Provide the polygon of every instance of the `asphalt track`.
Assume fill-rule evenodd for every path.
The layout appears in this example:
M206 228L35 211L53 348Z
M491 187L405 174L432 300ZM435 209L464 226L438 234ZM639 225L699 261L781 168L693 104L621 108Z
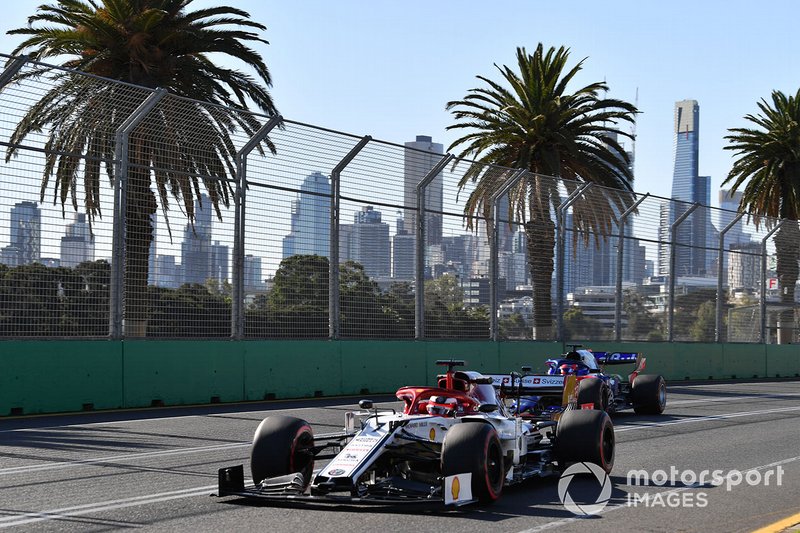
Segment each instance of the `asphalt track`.
M291 508L249 504L240 498L215 498L217 468L247 462L250 441L257 424L268 414L283 413L306 418L317 432L337 431L355 400L323 400L104 413L0 420L0 529L27 531L105 531L132 528L165 531L233 531L264 530L296 533L358 531L470 532L601 531L750 531L800 512L800 381L670 386L667 412L660 418L621 413L614 417L618 444L611 499L600 515L578 518L565 508L559 499L557 478L537 480L507 489L498 503L487 508L442 512L403 512L395 509ZM601 486L592 478L574 479L568 489L576 502L594 503ZM628 485L627 473L634 468L656 477L646 485ZM691 479L705 471L721 470L722 485ZM658 472L676 473L676 483L663 485Z

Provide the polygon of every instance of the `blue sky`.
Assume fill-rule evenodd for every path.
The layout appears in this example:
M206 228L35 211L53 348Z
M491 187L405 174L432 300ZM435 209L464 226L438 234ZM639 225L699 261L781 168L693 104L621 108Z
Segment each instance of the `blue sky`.
M456 136L444 129L454 121L445 108L446 101L463 98L469 89L479 85L476 74L498 79L493 63L512 65L517 45L533 50L540 41L547 47L563 45L571 49L571 65L586 57L579 85L605 79L611 88L609 96L634 102L637 92L641 113L637 126L635 190L669 197L672 172L672 135L674 102L684 99L697 99L700 106L700 174L712 176L712 203L716 203L716 190L731 167L731 152L723 150L727 128L745 126L744 114L757 112L757 102L776 89L794 94L800 87L800 41L795 30L800 4L792 1L668 1L552 2L512 0L366 1L360 0L320 1L229 0L227 4L242 8L269 28L264 35L271 45L259 47L272 71L274 100L285 118L401 143L423 133L448 146ZM43 0L5 3L0 50L9 54L20 40L5 35L6 30L22 26ZM197 0L192 7L219 5L219 1Z

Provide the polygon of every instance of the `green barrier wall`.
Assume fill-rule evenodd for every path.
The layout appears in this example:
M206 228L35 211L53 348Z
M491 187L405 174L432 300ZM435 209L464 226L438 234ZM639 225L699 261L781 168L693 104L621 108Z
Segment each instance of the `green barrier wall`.
M0 341L0 416L23 414L121 408L124 404L122 392L123 375L122 362L122 343L110 341Z
M493 342L485 341L154 341L65 340L61 341L0 341L0 416L92 410L345 395L391 393L403 385L432 385L443 368L435 366L436 359L465 358L469 368L489 373L508 372L526 364L542 370L543 361L564 351L561 343L522 341ZM647 357L647 372L663 374L667 380L745 379L800 376L800 346L786 345L671 343L584 343L597 351L642 351Z

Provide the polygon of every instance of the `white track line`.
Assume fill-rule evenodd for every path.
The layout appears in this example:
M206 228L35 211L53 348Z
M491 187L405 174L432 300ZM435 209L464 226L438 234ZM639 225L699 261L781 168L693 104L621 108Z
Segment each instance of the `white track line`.
M106 511L163 502L176 499L206 495L217 488L216 484L202 487L196 487L175 491L100 502L37 512L31 512L0 518L0 528L19 526L38 522L63 519Z
M250 442L238 443L197 447L158 451L137 453L80 460L65 461L0 469L0 476L5 475L51 470L94 465L101 463L143 459L157 457L210 452L250 446Z
M796 411L800 411L800 406L794 407L789 407L769 409L753 411L729 413L717 415L713 415L662 422L646 422L639 424L622 424L615 427L615 433L656 428L674 425L721 420L740 417L762 415L779 413Z
M668 400L668 407L672 406L710 403L727 402L731 402L762 399L767 400L777 400L786 399L785 397L790 396L800 398L800 393L794 393L772 394L767 395L754 393L752 394L748 394L723 398L703 399L681 400Z

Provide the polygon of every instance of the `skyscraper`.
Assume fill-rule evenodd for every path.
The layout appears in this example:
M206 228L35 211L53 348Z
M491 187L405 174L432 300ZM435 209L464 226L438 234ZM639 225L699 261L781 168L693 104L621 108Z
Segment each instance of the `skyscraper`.
M262 266L261 258L250 254L247 254L244 258L244 279L245 291L252 292L256 292L264 290L265 284L262 275Z
M348 228L342 227L344 231L340 231L340 237L349 241L340 246L341 260L349 259L360 263L364 268L365 273L371 278L382 277L389 277L391 273L390 252L389 225L383 222L381 212L374 210L372 206L366 206L354 214L354 224Z
M735 217L741 203L742 195L742 191L733 192L726 189L720 189L719 194L719 205L722 210L718 226L720 230L724 229ZM744 233L742 220L739 220L725 235L725 240L726 248L734 244L745 244L750 242L750 237Z
M221 285L228 280L229 272L229 260L230 250L227 245L222 245L219 241L215 241L211 248L210 277Z
M330 203L331 187L328 177L319 172L314 172L305 178L301 186L301 191L292 204L290 233L283 238L282 257L286 258L297 254L330 256Z
M61 237L60 250L60 266L67 267L74 267L83 262L94 260L94 238L91 234L88 222L86 220L86 215L82 213L75 213L74 222L67 225L65 236Z
M23 201L15 204L10 213L10 244L0 251L0 262L10 266L18 266L35 262L40 260L41 240L41 212L36 202Z
M398 217L396 221L396 233L392 240L392 277L397 280L410 281L415 280L415 245L416 241L415 236L409 233L405 227L405 221L402 217Z
M204 194L195 201L194 214L194 224L187 224L184 233L184 238L181 248L181 260L183 272L182 283L192 283L203 284L208 278L212 277L211 264L212 213L213 209L209 197Z
M426 175L442 158L444 153L442 144L433 142L430 136L417 135L415 141L405 143L404 160L404 198L406 229L411 235L416 235L417 215L415 208L417 204L416 188L419 183ZM443 208L443 179L438 175L426 188L426 199L426 245L436 245L441 244L442 234L442 217L440 213Z
M675 103L674 128L674 163L672 189L672 201L669 205L669 215L667 220L662 219L662 226L660 230L661 240L668 240L670 226L694 203L699 203L704 206L710 205L710 176L699 176L698 170L699 152L699 106L696 100L684 100ZM700 276L707 275L716 256L708 256L706 248L709 240L713 240L714 229L709 216L709 209L699 208L680 224L674 237L679 246L675 246L676 264L676 276ZM659 245L660 269L664 275L668 269L668 245L665 241Z
M148 285L158 285L158 273L157 250L157 217L156 213L151 213L150 218L152 233L152 240L149 247L148 266Z

